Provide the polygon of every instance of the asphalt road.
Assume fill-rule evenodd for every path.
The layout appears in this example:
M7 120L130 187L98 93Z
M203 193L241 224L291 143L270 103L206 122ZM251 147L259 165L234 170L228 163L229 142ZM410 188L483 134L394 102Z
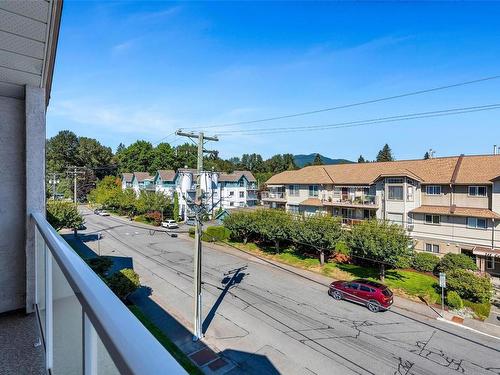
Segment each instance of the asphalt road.
M500 341L480 334L395 308L383 313L372 313L362 306L345 301L333 301L324 286L240 253L230 253L205 247L203 251L203 309L205 316L206 342L220 350L239 365L233 373L334 374L500 374ZM132 258L135 270L141 275L141 282L151 287L154 298L174 316L188 325L192 318L192 264L193 242L185 238L172 238L163 233L155 234L114 217L100 217L85 210L87 230L82 233L103 232L100 248L104 254ZM88 243L89 247L96 248L96 244Z

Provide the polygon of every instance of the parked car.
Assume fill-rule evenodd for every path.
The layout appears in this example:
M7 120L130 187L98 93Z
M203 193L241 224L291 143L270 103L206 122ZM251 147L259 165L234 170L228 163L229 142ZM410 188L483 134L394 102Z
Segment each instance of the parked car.
M388 287L380 283L364 279L359 279L351 281L335 281L331 283L328 294L337 300L346 299L357 303L364 304L370 311L375 312L388 309L393 303L393 293Z
M99 213L100 216L109 216L111 215L107 212L103 210L102 209Z
M179 227L176 221L174 220L166 220L161 223L162 227L164 227L168 229L172 229L179 228Z
M99 215L101 210L100 209L96 209L92 212L94 212L94 214Z

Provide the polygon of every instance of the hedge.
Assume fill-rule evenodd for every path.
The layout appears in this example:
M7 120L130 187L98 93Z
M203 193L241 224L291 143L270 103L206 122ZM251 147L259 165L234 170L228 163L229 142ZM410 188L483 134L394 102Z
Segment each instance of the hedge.
M447 288L451 291L456 291L461 298L474 302L484 303L489 302L490 298L491 298L493 289L489 276L479 276L468 270L456 269L447 273Z
M463 302L461 298L456 291L449 291L447 295L447 304L450 308L455 309L459 309L463 308Z
M439 272L447 272L458 269L465 270L470 270L474 271L477 270L477 266L474 260L470 257L464 254L446 253L441 259L436 269Z
M414 269L424 272L433 272L438 264L440 263L440 258L434 254L428 253L416 253L413 259L412 265Z

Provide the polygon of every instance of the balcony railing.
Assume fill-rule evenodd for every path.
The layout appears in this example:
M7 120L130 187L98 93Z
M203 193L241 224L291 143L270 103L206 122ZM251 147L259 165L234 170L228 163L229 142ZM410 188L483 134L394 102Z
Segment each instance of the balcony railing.
M346 197L332 196L326 196L322 197L322 202L327 205L343 206L372 206L376 207L378 204L377 197L374 195L368 195L354 196L350 195Z
M127 308L51 226L40 213L32 214L32 221L35 226L35 253L36 275L35 289L36 299L36 311L39 318L45 350L46 369L53 375L64 374L187 374L177 362L144 327Z
M285 193L283 192L262 192L261 194L261 198L265 200L271 200L275 199L284 200L285 198Z
M362 223L365 220L363 219L346 218L342 218L342 224L349 226L351 226Z

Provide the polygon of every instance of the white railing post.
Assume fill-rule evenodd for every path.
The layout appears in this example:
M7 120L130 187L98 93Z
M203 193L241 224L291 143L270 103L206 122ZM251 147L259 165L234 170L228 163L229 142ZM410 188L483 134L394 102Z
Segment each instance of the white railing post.
M83 375L97 375L97 334L87 314L83 311L83 370L84 368Z
M52 272L52 257L51 253L45 243L44 247L45 253L45 323L46 352L46 366L47 370L53 370L53 303Z

